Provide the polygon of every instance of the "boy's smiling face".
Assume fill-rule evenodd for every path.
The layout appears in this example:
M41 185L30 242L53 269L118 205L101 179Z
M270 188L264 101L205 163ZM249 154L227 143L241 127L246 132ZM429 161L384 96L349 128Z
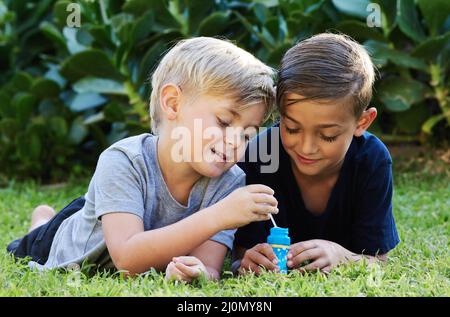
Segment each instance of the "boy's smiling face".
M181 109L180 118L180 123L191 131L193 130L191 142L194 159L190 163L191 167L203 176L212 177L217 177L230 168L244 155L247 143L256 133L263 120L265 111L264 105L254 105L238 110L234 101L230 98L218 96L204 95L200 95L189 105ZM195 158L203 158L200 160Z
M300 174L311 176L324 176L333 175L339 171L353 137L362 135L376 116L376 108L371 108L365 111L359 120L354 115L349 101L340 100L334 101L309 100L294 102L304 97L293 93L289 93L285 95L284 101L287 105L282 112L280 126L282 143L295 167Z
M266 107L262 104L257 104L246 107L239 107L233 99L225 96L215 96L206 94L190 95L174 85L168 85L163 91L163 99L165 118L162 129L172 139L171 154L173 161L182 162L188 165L189 169L202 176L213 177L219 176L234 165L244 154L248 140L255 135L264 118Z

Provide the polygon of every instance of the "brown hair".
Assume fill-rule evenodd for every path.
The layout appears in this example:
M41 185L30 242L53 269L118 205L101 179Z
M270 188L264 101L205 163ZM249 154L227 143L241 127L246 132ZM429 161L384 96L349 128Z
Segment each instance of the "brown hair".
M372 96L372 87L375 76L374 67L366 50L359 44L347 36L338 34L322 33L302 41L287 51L283 58L278 72L277 95L277 104L281 114L283 114L286 106L283 101L285 93L293 93L303 96L305 100L326 100L347 99L352 103L354 115L358 118L369 104Z

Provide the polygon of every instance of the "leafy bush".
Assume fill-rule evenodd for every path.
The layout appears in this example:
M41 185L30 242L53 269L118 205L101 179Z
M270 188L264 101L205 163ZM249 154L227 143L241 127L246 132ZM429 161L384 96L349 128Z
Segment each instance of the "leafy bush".
M330 30L347 33L365 45L372 54L380 73L373 102L380 111L379 124L373 128L387 140L426 140L426 136L433 135L437 141L447 138L450 119L449 87L450 23L450 3L445 0L426 1L422 0L377 0L382 12L382 27L368 27L366 23L368 0L297 1L291 0L246 1L210 0L121 0L75 1L81 6L81 27L67 27L67 21L71 12L67 10L72 2L68 0L44 0L40 1L6 0L0 3L0 163L3 173L9 176L42 178L47 181L62 179L65 175L93 166L99 153L110 144L124 137L149 131L150 123L146 104L150 93L148 76L166 50L180 39L195 36L225 36L251 52L270 65L276 67L285 51L298 41L314 34Z

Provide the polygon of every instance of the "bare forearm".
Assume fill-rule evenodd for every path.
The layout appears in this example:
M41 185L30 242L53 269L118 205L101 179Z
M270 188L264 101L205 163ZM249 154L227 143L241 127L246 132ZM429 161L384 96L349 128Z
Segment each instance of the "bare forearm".
M218 223L215 216L220 206L215 204L196 213L174 224L158 229L142 232L133 236L125 242L122 248L122 260L120 264L121 269L128 270L131 274L144 272L152 267L158 270L164 270L174 256L189 254L190 252L222 229Z

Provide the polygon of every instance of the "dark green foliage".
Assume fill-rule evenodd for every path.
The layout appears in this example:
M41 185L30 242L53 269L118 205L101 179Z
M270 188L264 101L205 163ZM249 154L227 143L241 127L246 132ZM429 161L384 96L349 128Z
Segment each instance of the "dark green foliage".
M227 0L100 0L92 1L46 0L42 1L4 0L0 6L0 173L10 176L42 178L46 181L55 181L83 167L92 168L99 153L107 146L123 137L149 131L150 125L147 102L150 92L149 75L163 54L178 40L194 36L223 36L233 41L275 68L285 51L298 41L317 33L327 31L346 33L365 45L371 53L379 71L373 103L379 110L380 116L373 130L390 139L405 136L413 140L424 140L432 136L438 141L447 137L450 120L449 84L450 28L450 3L446 0L378 0L382 13L381 27L369 27L366 22L369 0L304 0L233 1ZM81 28L69 28L66 22L72 11L66 11L71 2L81 5Z

